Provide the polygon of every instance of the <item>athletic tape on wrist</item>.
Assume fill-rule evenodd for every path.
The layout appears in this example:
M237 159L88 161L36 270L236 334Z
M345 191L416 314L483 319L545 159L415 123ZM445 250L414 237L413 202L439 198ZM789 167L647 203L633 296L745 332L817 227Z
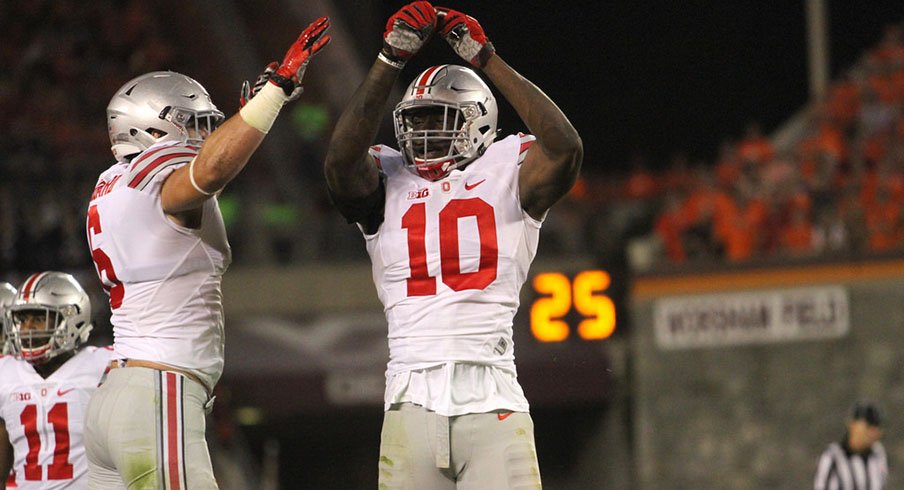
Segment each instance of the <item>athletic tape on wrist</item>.
M272 83L265 83L258 93L240 109L239 113L245 122L265 134L268 133L276 119L282 107L288 100L282 88L279 87Z
M387 64L400 70L405 66L403 62L394 61L385 56L381 51L378 55L378 59L383 62Z
M190 182L196 191L205 196L210 196L216 193L214 192L208 192L200 188L201 187L197 184L193 175L193 169L197 156L191 160L189 167L189 174Z

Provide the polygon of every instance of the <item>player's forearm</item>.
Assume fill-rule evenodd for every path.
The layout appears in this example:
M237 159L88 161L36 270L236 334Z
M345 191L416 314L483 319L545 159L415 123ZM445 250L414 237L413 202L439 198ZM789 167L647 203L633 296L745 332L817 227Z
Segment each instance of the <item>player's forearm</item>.
M192 163L176 170L167 180L161 191L162 208L169 216L198 208L212 195L225 187L244 167L265 136L263 132L247 124L240 116L236 115L228 120L207 138L199 153Z
M236 115L229 119L206 139L204 144L196 159L193 174L196 182L202 189L213 190L222 189L227 184L243 169L266 135L259 130L247 124L240 116Z
M577 132L565 115L553 101L536 86L504 62L497 54L490 58L483 70L497 88L516 111L529 130L537 139L537 143L550 158L579 168L583 154L582 142Z
M324 171L329 186L332 192L342 196L350 197L368 195L378 184L378 173L376 168L369 164L367 153L377 134L388 97L399 73L398 69L378 60L374 63L366 77L349 102L338 120L330 142L325 162Z
M240 116L234 115L208 137L197 156L192 163L177 170L169 177L160 192L163 211L171 216L200 207L209 198L228 184L245 166L266 135L258 129L248 125Z

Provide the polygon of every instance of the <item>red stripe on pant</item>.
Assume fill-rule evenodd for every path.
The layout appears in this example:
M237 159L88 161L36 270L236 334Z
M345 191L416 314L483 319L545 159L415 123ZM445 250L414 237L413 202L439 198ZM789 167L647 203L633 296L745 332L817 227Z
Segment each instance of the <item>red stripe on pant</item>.
M177 404L178 398L176 381L177 383L176 375L170 372L166 372L167 412L167 460L170 488L172 490L181 490L180 484L179 471L180 467L179 454L179 450L178 409Z

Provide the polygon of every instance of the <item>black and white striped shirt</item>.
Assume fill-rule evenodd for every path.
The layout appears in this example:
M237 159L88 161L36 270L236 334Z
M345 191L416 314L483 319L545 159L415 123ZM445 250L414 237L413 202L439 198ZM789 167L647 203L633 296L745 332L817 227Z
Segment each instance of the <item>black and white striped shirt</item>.
M881 443L876 441L866 453L854 453L843 443L834 442L824 451L820 457L814 483L814 490L883 490L886 484L888 472L886 453Z

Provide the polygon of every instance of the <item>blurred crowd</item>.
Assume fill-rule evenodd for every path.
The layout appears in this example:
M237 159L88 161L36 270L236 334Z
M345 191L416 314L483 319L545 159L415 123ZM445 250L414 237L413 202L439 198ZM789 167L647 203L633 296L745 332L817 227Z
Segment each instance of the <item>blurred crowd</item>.
M834 81L824 100L809 103L803 124L780 143L766 137L755 123L737 140L726 139L714 162L694 162L677 154L668 165L638 160L627 175L603 173L589 165L570 196L553 209L543 230L544 254L585 254L607 260L622 253L630 241L637 244L639 266L721 261L737 263L776 257L807 257L823 255L883 253L904 250L904 34L899 26L890 26L878 44L841 78ZM158 69L188 70L199 63L211 63L176 47L183 35L176 24L159 19L159 10L137 0L99 0L87 3L65 0L0 3L0 17L10 19L0 49L0 65L11 67L0 75L0 195L0 271L90 268L84 235L84 208L98 174L112 163L103 112L111 94L132 76ZM364 258L363 247L353 228L342 222L322 193L322 180L315 170L299 177L308 181L309 208L281 192L271 168L257 165L220 198L238 263L285 262L327 258ZM330 109L313 101L299 106L288 119L298 135L300 158L319 162L331 122ZM229 115L236 108L220 107Z
M0 18L16 20L4 23L4 42L0 44L0 65L9 68L0 71L0 159L0 271L27 271L74 268L91 264L85 243L84 221L85 207L98 175L113 162L104 121L104 110L112 93L134 75L176 63L177 52L161 23L155 21L149 4L137 1L99 0L85 3L71 0L0 2Z
M601 174L586 170L567 200L556 206L546 227L556 230L554 240L567 252L589 252L607 264L626 259L635 270L714 264L738 264L820 257L840 259L904 253L904 33L900 25L889 25L879 42L840 78L832 81L824 98L812 101L773 136L767 137L755 121L736 139L726 136L714 161L692 161L684 154L675 154L667 165L653 165L638 156L623 174Z
M904 35L900 26L889 26L878 45L864 54L863 58L840 79L833 81L824 99L811 102L803 122L780 147L762 134L757 124L751 124L739 141L726 141L713 164L691 165L679 156L666 171L655 174L639 167L628 179L627 190L633 197L659 201L651 224L662 261L675 264L707 259L741 262L771 257L799 257L880 254L904 250Z

